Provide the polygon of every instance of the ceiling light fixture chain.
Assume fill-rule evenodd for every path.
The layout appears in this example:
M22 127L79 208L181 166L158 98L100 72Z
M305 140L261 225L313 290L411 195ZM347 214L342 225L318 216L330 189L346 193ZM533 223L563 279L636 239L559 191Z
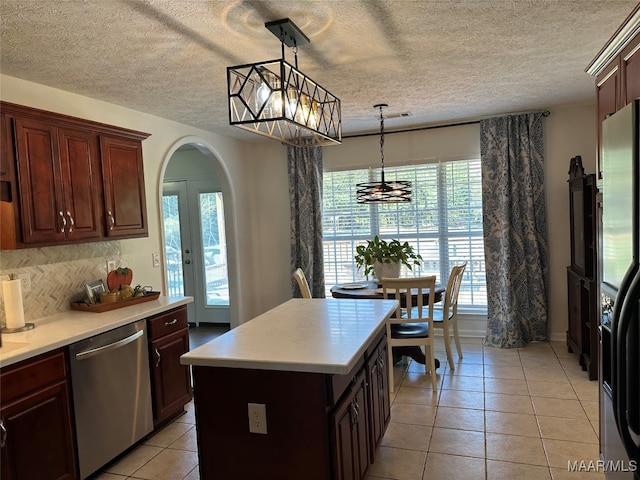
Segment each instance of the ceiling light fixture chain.
M294 54L294 58L295 68L298 69L298 55L297 57L298 50L297 43L296 45L294 40L294 45L292 48L292 50Z
M377 182L357 183L357 199L358 203L398 203L411 201L411 182L396 180L387 182L385 179L384 164L384 119L383 108L388 107L388 104L378 104L373 107L378 108L380 112L380 145L381 167L381 181Z
M381 180L384 184L385 181L384 168L384 121L383 108L387 107L387 104L379 104L374 107L378 107L380 112L380 142L381 164Z

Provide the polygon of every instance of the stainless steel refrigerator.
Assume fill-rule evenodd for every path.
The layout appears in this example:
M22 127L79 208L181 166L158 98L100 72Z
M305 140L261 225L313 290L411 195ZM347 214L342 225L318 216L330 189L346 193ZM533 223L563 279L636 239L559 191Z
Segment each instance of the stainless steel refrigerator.
M600 239L602 311L600 365L600 439L602 466L607 480L640 480L640 257L639 253L640 231L640 151L640 100L636 100L603 121L601 158L602 174L602 219Z

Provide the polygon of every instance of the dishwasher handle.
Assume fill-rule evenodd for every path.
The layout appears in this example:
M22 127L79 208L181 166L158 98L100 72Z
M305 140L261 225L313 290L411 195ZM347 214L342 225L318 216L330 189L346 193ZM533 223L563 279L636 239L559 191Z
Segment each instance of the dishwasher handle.
M119 348L134 341L140 337L144 334L144 330L141 330L123 339L116 341L116 342L99 347L81 352L75 355L76 360L85 360L101 353Z

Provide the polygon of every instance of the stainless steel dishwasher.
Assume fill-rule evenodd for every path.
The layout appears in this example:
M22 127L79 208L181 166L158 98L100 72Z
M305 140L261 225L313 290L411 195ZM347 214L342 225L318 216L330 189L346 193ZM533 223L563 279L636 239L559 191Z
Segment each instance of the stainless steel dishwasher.
M84 479L152 431L153 425L146 328L146 320L136 322L70 345L70 364L75 415L80 476Z

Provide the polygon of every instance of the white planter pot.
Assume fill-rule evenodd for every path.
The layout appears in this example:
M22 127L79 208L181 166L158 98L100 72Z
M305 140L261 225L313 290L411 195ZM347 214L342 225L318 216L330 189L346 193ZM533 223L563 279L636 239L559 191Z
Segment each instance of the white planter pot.
M401 265L400 263L381 263L376 261L373 266L376 278L379 282L383 277L390 278L399 278Z

